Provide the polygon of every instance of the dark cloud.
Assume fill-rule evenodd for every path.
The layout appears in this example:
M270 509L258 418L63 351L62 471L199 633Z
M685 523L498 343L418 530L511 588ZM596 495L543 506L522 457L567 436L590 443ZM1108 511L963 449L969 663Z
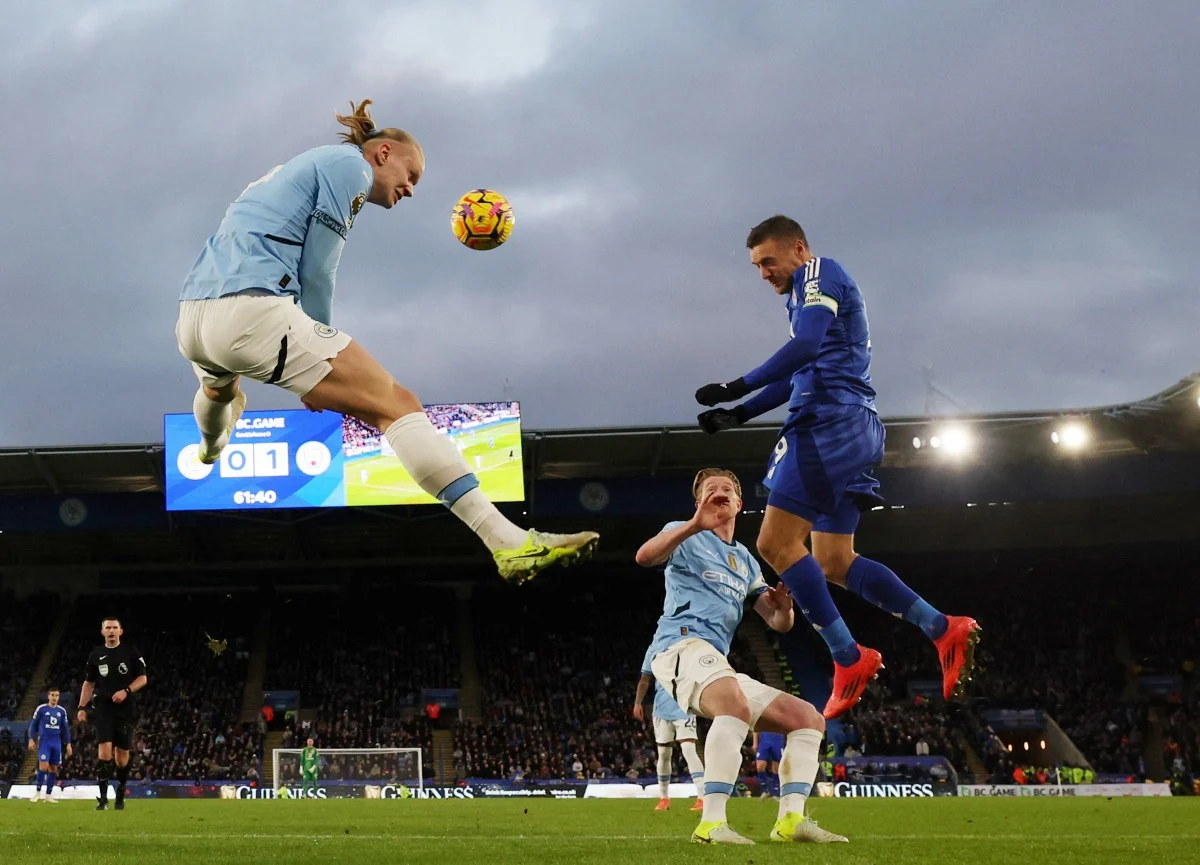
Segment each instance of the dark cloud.
M6 209L4 277L8 324L0 359L9 372L0 444L93 443L158 439L163 411L187 411L195 380L173 344L174 307L183 276L228 203L248 182L302 149L334 139L333 113L353 98L374 97L378 119L412 129L426 145L430 168L414 199L393 212L369 211L354 228L340 271L334 318L426 400L522 399L530 426L543 428L689 422L697 384L746 372L787 337L783 309L745 261L744 233L765 214L788 211L805 223L818 252L838 258L865 288L872 321L881 409L890 414L924 410L923 366L973 410L1088 405L1147 395L1197 367L1198 272L1200 99L1195 94L1200 7L1190 3L918 4L635 2L475 4L470 15L431 3L289 3L286 17L265 3L166 4L112 0L45 17L34 5L16 13L0 55L9 121L0 186ZM448 231L449 208L461 192L485 184L510 194L519 220L511 244L490 254L460 249ZM254 386L252 407L294 406L289 395Z

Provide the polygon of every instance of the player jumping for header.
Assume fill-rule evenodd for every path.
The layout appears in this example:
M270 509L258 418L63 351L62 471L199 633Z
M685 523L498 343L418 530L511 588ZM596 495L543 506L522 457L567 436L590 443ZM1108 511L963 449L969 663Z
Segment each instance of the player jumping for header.
M784 733L787 743L781 768L782 796L771 840L786 842L846 842L845 838L822 829L804 815L805 803L815 780L825 723L819 712L808 703L734 671L726 658L748 599L770 628L785 633L794 625L793 601L783 583L771 589L764 581L757 561L742 544L733 541L736 518L742 507L740 482L733 473L719 468L699 471L692 486L697 509L689 521L668 523L658 535L646 541L636 553L636 562L646 568L666 564L664 610L648 653L655 678L679 706L713 720L705 741L703 816L691 839L706 844L754 844L727 825L726 806L738 779L742 761L741 749L750 729Z
M552 564L567 565L592 554L598 543L597 533L551 534L516 527L487 499L450 438L437 433L415 394L398 383L359 343L330 324L336 271L349 230L366 202L390 209L411 194L425 171L425 155L417 140L401 129L376 127L365 100L337 121L350 130L340 134L345 143L311 148L248 185L232 204L185 279L176 331L180 352L191 362L201 385L192 403L201 438L199 458L208 465L217 461L247 403L238 378L243 376L292 391L311 411L335 410L380 429L412 478L475 532L490 550L504 579L521 584Z
M48 702L37 707L28 731L28 748L38 755L38 762L35 793L32 801L58 803L52 796L56 782L58 768L61 764L64 753L67 758L72 757L69 717L65 709L59 705L60 692L57 687L50 687L47 696Z
M705 407L735 401L755 391L760 392L732 409L715 409L699 414L700 425L709 433L737 426L789 401L789 415L768 466L765 483L771 492L757 543L758 551L785 583L806 617L828 644L835 663L833 689L823 715L833 718L852 708L883 664L879 651L857 645L832 600L826 581L833 581L879 607L918 626L935 644L942 665L944 698L961 696L971 675L980 627L971 617L946 616L928 604L884 565L855 553L854 536L862 511L882 501L872 472L884 456L884 427L876 412L870 373L871 346L865 302L857 284L835 260L813 256L801 226L786 216L772 216L751 230L746 243L753 264L779 295L786 295L792 338L764 364L732 382L707 384L696 391L696 400ZM805 545L811 533L812 556Z

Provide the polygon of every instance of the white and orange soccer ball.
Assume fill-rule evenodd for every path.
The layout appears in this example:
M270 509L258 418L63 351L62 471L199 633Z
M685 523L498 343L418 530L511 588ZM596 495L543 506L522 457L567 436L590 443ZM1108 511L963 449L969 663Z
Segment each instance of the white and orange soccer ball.
M504 195L489 189L475 189L463 195L452 210L451 225L456 237L463 245L476 250L491 250L503 244L512 234L514 223L512 207Z

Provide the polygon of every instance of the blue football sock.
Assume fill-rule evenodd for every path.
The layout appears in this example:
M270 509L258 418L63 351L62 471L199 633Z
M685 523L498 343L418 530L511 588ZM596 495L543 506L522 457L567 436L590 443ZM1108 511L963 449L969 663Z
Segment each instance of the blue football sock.
M859 556L854 561L847 572L845 588L876 606L917 626L932 639L937 639L945 633L948 624L945 616L922 599L891 570L881 563Z
M780 788L780 776L776 773L769 774L769 789L772 796L779 798L781 793Z
M826 642L836 663L844 667L854 664L861 656L855 641L841 617L831 597L824 573L812 555L805 555L780 576L805 616Z
M53 771L44 773L45 777L46 790L47 794L52 793L57 779L57 772Z
M35 778L35 792L41 792L45 773L40 769L36 771Z

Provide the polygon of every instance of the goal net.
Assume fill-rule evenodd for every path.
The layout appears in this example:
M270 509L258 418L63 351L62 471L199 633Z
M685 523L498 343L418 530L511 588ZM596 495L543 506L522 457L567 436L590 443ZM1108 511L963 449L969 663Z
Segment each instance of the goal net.
M272 785L277 797L356 798L398 798L421 795L424 789L422 754L421 748L317 748L317 767L315 781L305 781L301 763L302 749L286 748L272 750Z

